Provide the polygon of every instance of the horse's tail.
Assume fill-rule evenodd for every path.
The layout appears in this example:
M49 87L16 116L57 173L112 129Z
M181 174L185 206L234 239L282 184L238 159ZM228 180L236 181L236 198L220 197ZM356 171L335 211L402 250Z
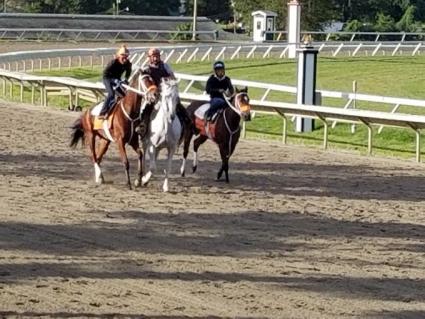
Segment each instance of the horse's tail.
M80 139L83 140L84 136L84 132L82 123L83 117L80 117L73 125L71 128L72 129L70 146L71 148L75 148L77 145Z

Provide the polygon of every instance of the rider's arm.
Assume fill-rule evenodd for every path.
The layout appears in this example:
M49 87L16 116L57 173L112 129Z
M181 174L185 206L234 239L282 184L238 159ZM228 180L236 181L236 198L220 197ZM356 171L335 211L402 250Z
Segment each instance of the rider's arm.
M125 78L128 82L128 80L130 77L132 69L132 64L133 63L129 62L126 64L125 73Z
M207 94L211 94L214 90L212 86L213 79L211 76L207 81L206 85L205 90Z
M111 73L113 68L114 62L115 64L115 59L114 59L110 61L105 67L103 71L103 78L111 78Z
M228 88L230 95L233 95L234 93L234 88L230 79L231 78L227 78L228 80Z

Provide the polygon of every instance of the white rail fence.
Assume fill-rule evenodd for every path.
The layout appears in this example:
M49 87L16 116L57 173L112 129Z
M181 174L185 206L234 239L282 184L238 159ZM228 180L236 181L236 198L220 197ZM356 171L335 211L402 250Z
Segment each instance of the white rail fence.
M326 149L328 142L328 121L332 121L332 127L337 121L363 124L367 126L369 131L368 152L372 152L372 125L380 125L379 133L383 126L407 127L415 131L416 137L416 159L420 162L420 131L425 125L425 116L397 114L400 106L425 107L425 101L419 100L330 91L318 90L322 97L341 99L340 107L308 106L303 106L291 103L276 102L268 100L271 93L276 92L286 93L295 96L297 87L249 81L233 80L234 84L238 86L245 86L263 91L261 99L251 101L255 111L276 114L283 116L283 142L286 142L287 130L287 116L297 116L301 115L321 119L325 124L324 146ZM48 105L49 96L59 95L68 97L70 109L80 105L80 100L98 102L104 98L104 88L102 83L96 83L69 78L45 76L38 76L24 73L5 70L0 70L0 84L2 96L14 97L15 92L14 87L19 86L19 99L24 102L25 96L25 91L30 92L31 103L36 103L36 95L40 96L38 102L42 105ZM189 102L195 100L208 100L207 96L195 88L203 87L208 77L176 73L177 78L181 81L181 97L183 101ZM362 101L380 103L393 106L391 112L377 112L354 109L350 109L353 101ZM133 54L133 61L136 65L143 60L144 47L139 56ZM87 53L91 54L93 50L73 50L75 54ZM22 53L22 59L35 56L30 53ZM64 56L71 56L71 52L65 52L61 51ZM48 55L50 59L54 59L52 51ZM109 49L95 49L101 52ZM14 53L15 59L20 53Z
M55 68L59 69L68 67L104 65L114 52L114 48L100 48L98 49L79 49L45 50L26 52L15 52L0 54L0 68L11 71L30 71ZM211 45L191 45L161 46L162 54L166 61L174 63L187 63L193 61L207 61L221 59L231 60L236 59L269 58L287 58L289 44L213 44ZM380 43L317 43L313 45L324 55L336 56L340 55L357 56L367 56L409 54L413 56L421 54L423 43L390 43L385 44ZM146 57L147 47L132 47L133 62L142 63Z
M305 35L311 35L315 41L330 42L334 41L345 42L352 42L356 41L367 42L414 42L423 41L425 38L425 32L361 32L339 31L301 31L301 37ZM276 41L286 41L288 32L283 30L279 31L265 31L266 38L272 38Z
M188 35L192 36L193 31L165 30L143 30L139 29L135 30L109 30L87 29L64 29L60 28L56 29L52 28L0 28L0 40L12 40L21 41L26 40L49 41L63 41L67 40L78 41L115 41L119 40L132 41L148 40L152 41L159 40L173 40L182 35ZM196 31L196 35L209 35L213 41L218 39L218 30L205 31L200 30Z

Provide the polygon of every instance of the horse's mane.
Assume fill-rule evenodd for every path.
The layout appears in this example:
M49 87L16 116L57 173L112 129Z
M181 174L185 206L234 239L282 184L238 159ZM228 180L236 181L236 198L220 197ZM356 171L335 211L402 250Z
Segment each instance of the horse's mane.
M170 99L172 102L171 108L167 105L166 109L165 109L167 114L172 115L170 114L175 114L178 101L179 93L178 88L177 81L174 80L162 79L161 84L161 103L164 107L168 102Z

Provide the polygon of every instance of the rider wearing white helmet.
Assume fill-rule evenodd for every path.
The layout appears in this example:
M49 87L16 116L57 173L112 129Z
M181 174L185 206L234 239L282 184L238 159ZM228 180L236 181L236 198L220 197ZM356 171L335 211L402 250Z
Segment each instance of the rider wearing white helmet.
M218 110L227 106L227 104L224 98L224 94L230 96L234 94L234 88L229 77L225 75L225 66L224 62L220 61L216 61L213 65L214 74L210 76L206 84L205 90L210 96L210 107L205 114L205 118L208 122Z
M115 100L115 92L113 88L114 82L115 84L117 80L121 80L122 75L125 71L125 80L128 85L128 80L130 76L132 68L132 64L129 60L129 51L126 45L122 45L117 51L114 59L113 59L108 63L103 72L103 82L105 86L106 90L108 94L104 102L103 106L99 115L99 118L104 118L106 113L107 113Z

